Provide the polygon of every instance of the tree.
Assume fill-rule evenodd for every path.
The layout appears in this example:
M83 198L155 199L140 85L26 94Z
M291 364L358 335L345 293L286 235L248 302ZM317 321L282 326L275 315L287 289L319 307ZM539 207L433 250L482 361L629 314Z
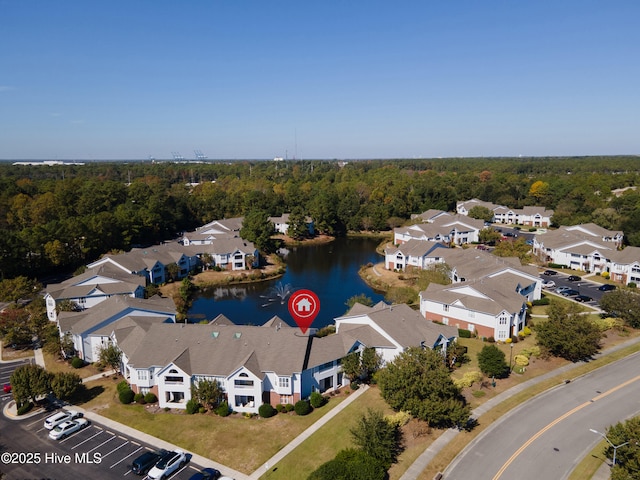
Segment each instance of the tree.
M116 344L109 342L108 344L100 349L98 355L99 361L104 364L109 366L118 373L120 373L121 362L122 358L122 352Z
M24 276L19 276L12 279L5 279L0 282L0 300L15 303L22 299L31 299L41 290L41 286L37 281L29 279Z
M507 365L504 352L495 345L485 345L478 354L478 360L480 369L486 376L500 378L504 378L509 376L509 365Z
M305 238L309 235L309 230L307 225L306 216L304 212L300 206L295 206L292 210L289 216L288 225L287 235L295 240L301 240Z
M471 218L484 220L486 222L492 222L494 215L492 211L488 208L480 205L476 205L469 210L468 215Z
M452 380L442 355L438 352L416 347L412 347L400 353L392 362L378 372L377 379L381 394L387 403L396 411L404 410L410 412L414 417L426 421L432 426L441 428L466 425L470 415L470 409L460 391L455 385Z
M616 450L616 462L611 471L611 480L623 480L640 478L640 448L635 444L640 438L640 417L635 417L624 422L620 422L610 427L606 432L607 438L616 446L629 442L628 445L621 447ZM614 448L607 444L604 451L605 455L610 459L613 459Z
M348 377L351 382L361 379L367 379L375 372L379 369L382 361L381 356L371 347L367 347L359 351L352 352L343 358L341 364L343 373Z
M51 380L51 389L56 398L63 400L67 400L71 398L76 394L83 384L80 376L71 372L59 372L54 374Z
M42 367L36 364L27 364L19 367L13 372L10 378L10 382L14 399L19 406L28 401L36 403L38 396L42 396L48 394L51 389L51 383L52 375Z
M350 297L345 303L346 306L350 309L357 303L359 303L366 306L373 306L373 302L371 298L366 296L364 293L358 295Z
M547 309L548 321L536 324L538 344L545 349L552 355L564 358L574 362L588 359L598 351L600 346L601 334L597 326L586 317L582 315L582 308L573 302L568 304L553 301Z
M203 405L207 407L211 410L215 409L224 398L224 391L218 380L209 380L203 379L194 384L191 389L193 398Z
M544 200L549 194L549 184L546 182L538 180L532 184L529 191L529 195L533 197L538 201Z
M386 470L380 462L363 451L356 449L347 449L339 452L334 459L323 464L310 475L307 480L384 480L387 476Z
M357 420L355 426L349 429L354 443L356 445L370 456L378 460L388 470L396 460L401 451L400 440L400 433L398 427L388 422L384 417L381 411L377 410L368 409L366 413L361 414Z
M239 233L242 238L254 243L257 249L269 253L273 251L274 242L271 238L274 231L273 225L269 219L267 212L262 210L253 210L246 214L243 221L242 227Z
M619 317L627 324L633 328L640 328L640 295L630 290L624 289L618 289L605 293L602 297L599 303L601 308L610 315Z

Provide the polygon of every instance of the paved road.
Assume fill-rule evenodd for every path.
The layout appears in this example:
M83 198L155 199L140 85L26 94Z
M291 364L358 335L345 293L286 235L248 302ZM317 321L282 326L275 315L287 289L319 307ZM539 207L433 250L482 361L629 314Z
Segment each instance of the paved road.
M587 453L602 439L588 429L593 429L604 432L610 425L640 412L640 372L637 367L640 361L640 354L635 354L616 363L599 369L568 384L559 386L529 401L498 420L469 445L444 472L445 480L485 480L511 479L526 480L552 479L557 480L566 478Z

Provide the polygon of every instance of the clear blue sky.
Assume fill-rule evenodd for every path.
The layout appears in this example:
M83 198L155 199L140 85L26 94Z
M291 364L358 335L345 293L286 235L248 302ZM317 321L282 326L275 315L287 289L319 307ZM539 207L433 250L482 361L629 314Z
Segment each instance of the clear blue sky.
M171 151L192 159L196 148L212 159L273 158L389 158L401 157L640 154L640 0L432 1L358 1L126 0L93 1L0 0L0 159L122 159L171 158Z

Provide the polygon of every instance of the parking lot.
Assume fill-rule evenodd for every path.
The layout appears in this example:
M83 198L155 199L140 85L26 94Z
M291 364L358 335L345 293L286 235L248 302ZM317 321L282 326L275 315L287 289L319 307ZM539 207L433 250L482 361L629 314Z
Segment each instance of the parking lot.
M555 286L544 289L548 292L551 292L555 294L562 295L555 290L561 287L567 287L580 293L578 295L584 295L593 298L589 301L583 303L587 305L598 308L598 302L606 292L598 290L602 283L592 282L587 279L582 278L579 280L570 281L569 279L570 275L557 272L556 274L548 275L540 274L540 278L544 281L552 280L555 284ZM575 299L575 295L574 295L565 298Z
M8 418L4 415L0 415L0 472L6 475L6 479L41 478L96 478L105 479L138 478L145 479L134 474L131 470L133 460L148 450L158 449L119 432L111 430L98 422L92 421L89 426L59 441L49 439L49 430L44 427L44 420L60 410L52 409L48 411L42 410L19 420ZM168 477L169 479L186 480L203 467L189 461L184 467ZM18 366L30 362L30 360L0 364L0 381L2 385L9 382L10 375ZM3 409L12 398L11 394L6 394L1 390L0 405ZM187 459L191 460L191 456L187 453ZM73 406L65 408L72 411Z
M93 422L86 428L58 441L48 438L49 431L43 425L44 420L56 411L43 412L24 420L14 421L3 419L1 425L3 433L2 471L10 478L26 478L46 475L51 478L87 478L116 479L124 477L133 478L147 478L136 476L131 470L132 461L147 450L156 450L154 448ZM190 462L168 478L179 480L187 479L202 468Z

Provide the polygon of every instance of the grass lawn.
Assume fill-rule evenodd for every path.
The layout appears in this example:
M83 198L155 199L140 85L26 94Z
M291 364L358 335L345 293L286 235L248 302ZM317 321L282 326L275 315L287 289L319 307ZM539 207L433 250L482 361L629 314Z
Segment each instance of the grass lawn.
M111 378L87 383L88 387L100 395L85 402L82 406L108 418L172 443L192 452L214 460L242 472L249 474L262 465L273 455L325 414L345 399L345 395L331 397L327 404L306 416L298 416L294 414L280 414L268 419L258 417L246 418L239 414L233 414L225 418L210 413L189 415L183 411L173 410L167 412L154 405L121 405L117 399L116 384L122 379L112 380Z
M321 428L276 465L270 465L268 470L259 478L273 480L299 478L305 478L322 464L334 458L340 450L353 447L350 430L355 424L360 415L369 409L382 411L385 415L393 413L381 396L377 387L372 386L354 402L338 414L336 418ZM392 467L389 473L391 480L399 478L413 462L427 447L439 435L440 431L427 429L425 423L413 421L403 428L403 434L405 449L400 458L398 463Z

